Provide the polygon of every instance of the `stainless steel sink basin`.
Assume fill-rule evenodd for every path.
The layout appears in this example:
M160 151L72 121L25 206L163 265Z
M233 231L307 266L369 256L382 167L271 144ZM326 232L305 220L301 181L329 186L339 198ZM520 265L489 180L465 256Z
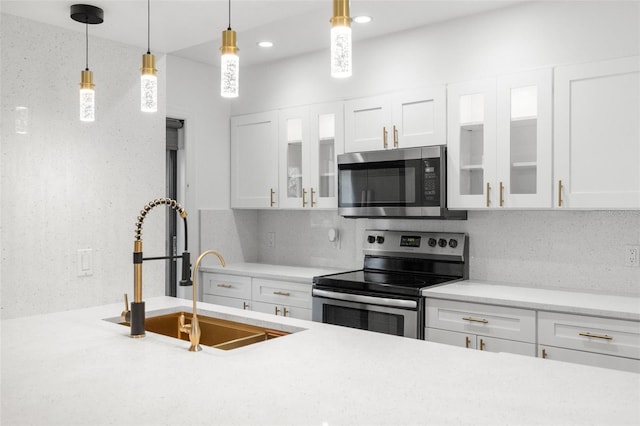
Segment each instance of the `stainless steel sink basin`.
M198 319L201 331L200 345L229 350L264 341L289 334L288 332L277 330L221 319L198 314ZM185 315L187 325L191 322L192 312L180 311L146 318L145 323L146 331L160 334L189 342L189 335L179 331L179 318L181 314ZM120 324L129 326L129 322Z

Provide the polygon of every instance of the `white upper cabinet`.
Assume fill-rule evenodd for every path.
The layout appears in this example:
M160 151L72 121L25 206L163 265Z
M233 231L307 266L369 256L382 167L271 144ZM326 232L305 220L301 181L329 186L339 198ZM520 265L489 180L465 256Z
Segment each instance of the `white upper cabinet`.
M308 202L307 190L310 178L309 161L310 142L309 135L309 116L307 107L280 110L279 121L279 155L280 159L279 182L280 193L279 200L279 208L298 208L305 207Z
M640 56L601 62L558 67L555 73L554 177L554 206L561 208L586 209L640 209Z
M448 92L448 204L450 208L551 208L552 191L552 73L549 68L480 81L449 85Z
M278 187L278 115L276 111L231 117L231 208L264 208L277 207Z
M446 144L446 90L444 86L438 86L393 94L352 100L345 103L345 152L354 152Z

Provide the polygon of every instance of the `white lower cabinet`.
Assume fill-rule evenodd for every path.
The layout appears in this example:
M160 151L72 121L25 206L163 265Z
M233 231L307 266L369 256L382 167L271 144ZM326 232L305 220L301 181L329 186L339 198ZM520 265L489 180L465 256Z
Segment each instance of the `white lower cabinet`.
M538 356L545 358L636 372L640 372L640 322L634 321L550 312L538 312Z
M536 313L532 310L491 305L426 298L425 340L486 351L495 352L505 352L532 356L536 355L535 343L536 335Z
M291 282L242 276L203 272L202 276L203 288L203 302L283 316L291 317L300 319L311 320L311 283Z

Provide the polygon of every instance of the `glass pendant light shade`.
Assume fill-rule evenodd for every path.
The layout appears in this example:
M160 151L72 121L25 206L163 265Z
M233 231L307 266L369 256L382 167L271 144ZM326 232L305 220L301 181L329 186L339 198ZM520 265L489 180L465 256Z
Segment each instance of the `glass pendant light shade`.
M91 122L95 121L95 93L92 72L88 69L81 72L80 97L80 120L86 122Z
M222 34L223 44L221 48L221 97L234 98L239 96L239 56L237 55L238 49L236 45L236 32L230 29L226 29Z
M331 32L331 75L335 78L344 78L352 76L352 39L349 12L349 0L334 0L333 5L333 16L330 21L332 25Z
M148 53L143 55L143 61L141 79L141 111L146 112L157 112L158 100L157 80L154 55Z

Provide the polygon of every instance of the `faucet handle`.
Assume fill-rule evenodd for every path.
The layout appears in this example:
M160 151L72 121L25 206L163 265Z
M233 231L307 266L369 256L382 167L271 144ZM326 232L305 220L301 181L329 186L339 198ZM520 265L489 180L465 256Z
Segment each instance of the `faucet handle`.
M121 314L121 321L124 322L130 322L131 312L130 314L128 299L128 295L126 292L124 295L124 301L125 307Z

